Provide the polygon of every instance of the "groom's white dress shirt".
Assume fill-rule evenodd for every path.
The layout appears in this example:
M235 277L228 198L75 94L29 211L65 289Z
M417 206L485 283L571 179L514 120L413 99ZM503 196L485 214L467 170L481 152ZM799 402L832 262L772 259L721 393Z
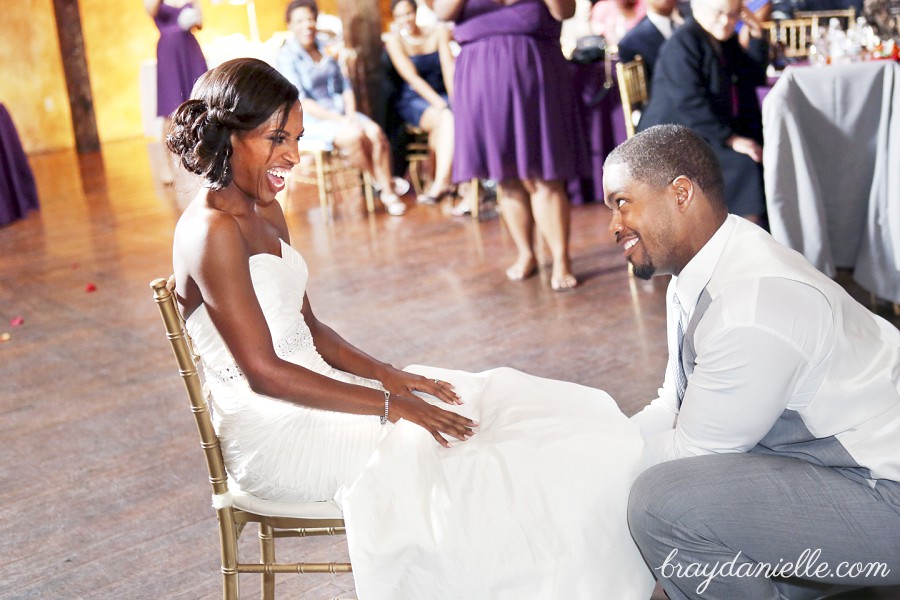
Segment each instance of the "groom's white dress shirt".
M853 300L843 289L815 269L799 254L780 245L760 228L732 214L668 287L667 300L670 307L675 293L684 311L687 387L679 409L671 360L658 398L632 418L646 439L645 461L653 464L677 458L715 453L752 451L791 456L840 469L848 476L873 483L876 479L900 480L900 331ZM669 354L676 352L676 321L668 323Z

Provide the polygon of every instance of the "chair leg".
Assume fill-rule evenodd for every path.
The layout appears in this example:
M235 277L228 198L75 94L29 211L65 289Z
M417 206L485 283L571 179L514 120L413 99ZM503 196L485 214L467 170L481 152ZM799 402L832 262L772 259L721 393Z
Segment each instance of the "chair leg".
M471 179L470 192L470 207L471 215L474 220L478 220L479 216L480 200L480 180L476 178Z
M238 561L237 552L237 531L233 516L233 511L231 506L218 511L221 560L221 571L223 575L223 594L224 600L239 600L239 583L237 565Z
M261 523L259 526L259 531L261 558L261 562L265 564L273 564L275 561L275 554L273 530L271 526ZM262 600L274 600L275 596L275 573L263 573L261 584L261 596Z
M422 162L418 159L409 160L409 166L408 168L413 187L417 195L423 194L424 192L419 172L419 168Z
M315 152L315 161L317 181L320 203L320 207L323 213L324 218L327 220L328 216L328 197L329 191L327 188L327 183L323 152Z
M363 172L362 177L363 187L367 212L370 214L374 214L375 210L374 197L372 183L368 175Z

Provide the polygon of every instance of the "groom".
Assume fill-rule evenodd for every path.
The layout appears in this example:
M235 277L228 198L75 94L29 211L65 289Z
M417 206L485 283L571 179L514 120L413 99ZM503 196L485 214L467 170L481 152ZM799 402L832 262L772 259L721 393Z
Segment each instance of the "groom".
M672 274L667 293L669 364L658 398L632 419L645 437L648 470L633 484L627 516L633 537L670 598L747 599L814 598L833 586L900 585L900 331L871 313L797 253L778 244L761 228L727 212L721 170L709 145L686 127L662 124L634 136L608 156L604 169L604 191L612 216L610 228L638 278Z

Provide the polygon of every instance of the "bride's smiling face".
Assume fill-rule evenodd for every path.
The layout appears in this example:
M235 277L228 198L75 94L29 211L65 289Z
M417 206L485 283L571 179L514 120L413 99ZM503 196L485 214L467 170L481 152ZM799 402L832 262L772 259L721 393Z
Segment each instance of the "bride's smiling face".
M247 196L265 207L275 201L275 195L285 187L285 179L299 159L298 150L298 141L303 131L303 117L300 102L295 102L288 112L286 121L282 124L284 115L281 111L277 111L255 129L245 132L233 134L231 140L233 151L230 161L233 177L231 185Z

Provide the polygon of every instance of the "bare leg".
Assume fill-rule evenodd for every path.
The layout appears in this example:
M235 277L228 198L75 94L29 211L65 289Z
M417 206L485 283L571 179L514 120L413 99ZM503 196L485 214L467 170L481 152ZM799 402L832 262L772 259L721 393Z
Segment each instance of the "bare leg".
M371 150L371 161L373 168L373 177L379 184L384 193L392 193L393 185L391 159L389 143L385 135L381 129L377 124L370 122L366 122L363 126L364 133L369 142Z
M405 205L392 191L389 155L386 151L387 141L376 124L374 128L375 132L370 136L366 126L350 121L348 125L339 130L334 141L335 147L348 153L352 164L361 170L372 179L378 181L382 187L381 199L390 214L396 216L403 215L406 211ZM380 143L385 146L376 148Z
M448 109L438 110L430 106L423 114L419 126L429 133L429 144L433 148L435 156L435 174L433 182L426 195L436 198L450 187L451 181L452 160L454 149L454 126L453 113Z
M389 213L394 216L400 216L406 213L407 207L395 192L392 174L391 157L389 143L384 133L378 125L373 122L364 122L362 127L370 149L370 158L373 169L374 178L381 187L380 198Z
M334 141L334 146L348 154L352 164L371 177L374 175L372 161L372 155L371 144L365 135L361 127L355 124L349 124L338 131Z
M531 203L528 195L520 180L503 180L498 187L498 199L501 209L501 213L516 247L518 256L516 260L506 271L507 277L511 280L522 280L534 274L536 270L536 261L534 255L533 242L534 220L532 216Z
M550 249L553 261L551 280L551 287L556 291L572 289L577 285L577 280L571 271L569 252L570 220L570 208L563 181L559 180L549 181L533 179L523 181L524 188L529 191L531 196L531 207L538 230Z

